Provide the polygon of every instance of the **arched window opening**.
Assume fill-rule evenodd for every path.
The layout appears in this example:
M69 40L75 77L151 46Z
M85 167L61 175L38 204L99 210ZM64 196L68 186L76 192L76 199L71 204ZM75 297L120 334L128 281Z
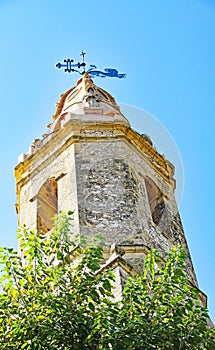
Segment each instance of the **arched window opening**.
M153 180L147 177L145 180L146 189L148 197L149 204L151 212L152 219L155 224L158 225L161 218L163 214L165 208L165 204L163 199L163 195L159 188L158 187L154 182Z
M43 184L38 193L37 200L37 229L42 231L45 233L52 229L54 222L53 223L53 218L58 212L58 203L57 184L56 180L54 178L50 178Z

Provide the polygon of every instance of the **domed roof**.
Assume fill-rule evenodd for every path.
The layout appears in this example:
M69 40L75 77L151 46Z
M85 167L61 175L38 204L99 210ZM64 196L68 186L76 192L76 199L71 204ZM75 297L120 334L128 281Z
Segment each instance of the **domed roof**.
M124 117L121 112L119 107L116 103L115 99L106 91L101 88L96 86L90 77L89 73L84 73L84 75L77 81L76 86L68 90L66 93L62 94L59 103L57 103L57 108L56 113L53 117L54 123L50 124L51 132L59 129L60 123L63 118L69 113L76 115L93 115L108 116L112 117L116 115Z

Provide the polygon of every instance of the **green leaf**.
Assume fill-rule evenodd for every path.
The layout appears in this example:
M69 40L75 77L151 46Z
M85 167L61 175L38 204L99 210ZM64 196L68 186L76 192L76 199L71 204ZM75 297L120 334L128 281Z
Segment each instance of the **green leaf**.
M91 302L90 301L88 305L90 309L90 310L94 312L95 311L95 307L93 303Z
M107 279L106 279L103 284L103 288L109 291L111 291L111 282Z

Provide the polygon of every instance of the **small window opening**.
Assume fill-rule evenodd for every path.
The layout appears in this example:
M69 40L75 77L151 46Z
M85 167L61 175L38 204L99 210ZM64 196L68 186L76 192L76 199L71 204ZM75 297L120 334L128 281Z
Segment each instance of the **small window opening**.
M54 178L50 178L43 184L38 193L37 200L37 229L42 231L45 233L52 229L54 223L53 218L58 212L58 202L57 183L55 179Z
M163 195L159 188L158 187L154 182L153 180L147 177L145 180L146 189L149 203L152 219L155 224L158 225L161 218L163 214L165 208L165 204L163 199Z

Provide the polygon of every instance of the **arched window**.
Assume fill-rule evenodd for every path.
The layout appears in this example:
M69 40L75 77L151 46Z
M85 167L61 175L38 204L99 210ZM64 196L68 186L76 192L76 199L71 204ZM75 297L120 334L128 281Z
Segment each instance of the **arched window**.
M158 225L161 218L163 214L165 208L165 204L163 199L163 195L159 188L158 187L154 182L153 180L147 177L145 180L146 189L148 197L149 204L151 212L152 219L155 224Z
M49 231L53 226L53 218L58 212L58 203L57 184L56 180L54 178L50 178L43 184L38 193L37 200L37 229L42 231L45 233Z

